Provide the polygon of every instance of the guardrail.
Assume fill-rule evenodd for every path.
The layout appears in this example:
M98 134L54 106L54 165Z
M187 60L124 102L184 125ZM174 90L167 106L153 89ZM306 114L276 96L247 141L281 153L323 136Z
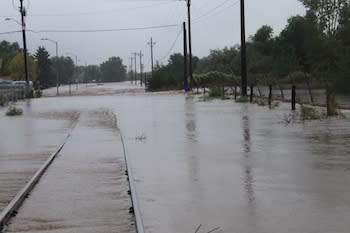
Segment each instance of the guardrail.
M24 99L25 95L25 87L24 85L12 84L0 84L0 106L3 105L4 105L11 101L16 101L22 99Z

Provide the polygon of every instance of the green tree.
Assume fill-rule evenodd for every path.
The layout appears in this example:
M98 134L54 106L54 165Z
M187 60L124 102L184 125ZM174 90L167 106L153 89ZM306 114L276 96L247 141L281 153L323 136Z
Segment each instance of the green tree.
M102 74L99 66L95 65L90 65L85 68L84 80L85 82L89 82L94 80L98 82L100 82L102 77Z
M54 74L57 75L57 71L58 71L59 79L59 84L68 84L74 80L72 79L74 72L74 68L75 68L73 60L69 57L55 57L53 58L52 59L52 66Z
M120 82L125 80L126 78L126 66L123 65L123 60L119 57L111 57L105 62L100 65L100 67L102 74L102 81L107 82Z
M13 43L11 43L7 41L1 41L0 44L0 63L1 61L0 68L0 74L5 76L10 75L9 66L9 64L11 61L17 54L20 50L19 46L17 42Z
M263 25L260 29L259 28L253 37L252 36L252 41L257 50L263 55L268 56L270 56L272 52L274 40L273 42L273 28L267 25Z
M54 86L55 84L55 76L52 71L52 65L49 52L43 47L39 47L36 52L37 53L33 56L35 57L38 69L38 81L40 82L40 86L43 87L47 87Z
M310 13L314 14L317 21L321 29L329 36L335 36L338 30L338 27L340 23L341 16L343 15L343 11L349 6L349 0L298 0L303 3Z
M24 61L23 56L23 52L21 51L20 50L10 62L8 66L9 71L11 76L14 80L23 81L25 80ZM34 57L30 56L28 56L28 72L29 80L34 81L37 79L37 65L34 59Z

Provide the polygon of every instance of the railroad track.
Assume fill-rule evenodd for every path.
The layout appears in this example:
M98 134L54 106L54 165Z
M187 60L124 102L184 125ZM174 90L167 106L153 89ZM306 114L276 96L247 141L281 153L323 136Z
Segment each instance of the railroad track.
M132 207L130 208L130 212L134 213L135 218L136 228L137 233L145 233L144 228L141 212L138 200L138 196L136 190L135 184L135 180L133 176L131 161L129 157L129 156L121 130L120 131L121 140L123 147L124 157L126 165L126 174L128 177L129 186L130 190L129 195L130 193L132 203Z
M67 143L72 133L69 133L62 143L50 156L44 164L34 175L26 185L17 194L8 205L0 214L0 233L2 233L4 229L12 218L17 215L17 212L24 202L30 193L35 187L37 185L41 178ZM136 229L137 233L145 233L140 209L139 205L138 198L135 186L135 180L133 176L132 168L128 153L122 133L120 132L121 139L123 150L126 167L126 173L128 180L130 190L129 194L131 198L132 206L129 212L134 214L135 220Z
M60 146L51 155L44 164L34 175L22 190L21 189L8 205L0 214L0 233L8 223L12 217L16 215L18 210L21 206L29 194L33 189L39 181L42 176L52 163L68 141L70 134L68 134L68 135Z

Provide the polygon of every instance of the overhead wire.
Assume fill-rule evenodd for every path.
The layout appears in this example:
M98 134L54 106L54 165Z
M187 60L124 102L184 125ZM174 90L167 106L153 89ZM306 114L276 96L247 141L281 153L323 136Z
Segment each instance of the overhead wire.
M35 33L88 33L105 32L109 32L128 31L147 30L158 29L169 28L176 27L177 27L181 24L171 24L167 25L158 25L154 26L138 27L123 28L101 29L88 29L68 30L52 30L54 29L36 30L28 29L27 31Z
M0 32L0 35L4 35L11 34L19 33L22 31L9 31L7 32Z
M227 3L230 1L233 1L231 0L226 0L222 2L216 6L205 13L193 19L193 22L198 21L198 20L211 14L214 12L218 9L222 7Z
M181 28L176 37L170 48L166 54L158 60L162 61L169 56L169 55L172 51L175 46L177 41L178 41L179 38L182 33L182 28Z

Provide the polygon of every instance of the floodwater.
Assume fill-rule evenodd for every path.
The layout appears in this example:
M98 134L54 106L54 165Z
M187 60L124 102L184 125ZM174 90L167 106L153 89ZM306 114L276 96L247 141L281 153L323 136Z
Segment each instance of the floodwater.
M12 199L43 164L52 152L56 150L59 144L61 144L75 122L78 114L75 111L63 112L58 113L57 111L37 113L32 111L31 102L20 102L16 105L25 111L24 116L8 117L5 116L6 108L0 108L0 198L0 212Z
M132 203L128 194L128 182L124 174L125 170L124 156L120 136L115 124L115 115L107 110L98 109L94 111L82 112L78 123L64 148L19 211L18 215L12 220L5 232L72 232L97 233L112 232L125 233L134 231L134 222L133 217L129 212Z
M45 112L74 110L80 112L94 111L102 108L115 113L119 130L123 133L128 151L131 157L143 222L147 233L163 233L194 232L199 226L199 232L205 233L209 231L231 233L317 233L322 232L343 233L348 232L350 211L350 112L344 112L347 118L335 118L313 121L293 121L289 123L285 120L290 113L289 104L283 104L273 109L252 104L235 103L231 100L216 100L204 102L196 97L190 97L177 93L160 93L146 94L138 91L127 95L83 96L56 98L44 98L31 101L31 111ZM100 148L99 143L105 143L98 141L87 148ZM89 136L97 139L103 135L99 132ZM74 194L63 190L62 198ZM55 208L43 212L55 214ZM92 174L95 166L90 166Z

